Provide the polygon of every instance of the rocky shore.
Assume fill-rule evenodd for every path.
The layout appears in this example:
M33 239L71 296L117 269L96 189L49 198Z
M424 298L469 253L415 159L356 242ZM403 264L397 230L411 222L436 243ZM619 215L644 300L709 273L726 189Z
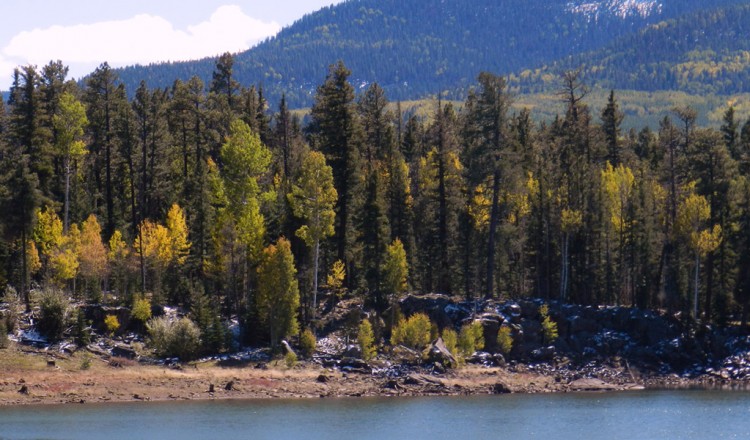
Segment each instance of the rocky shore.
M735 327L717 328L685 320L679 316L621 307L586 307L549 303L549 315L558 324L559 338L544 344L538 300L476 303L458 300L441 295L409 296L400 303L405 315L423 311L440 327L478 320L484 329L485 348L465 360L459 368L446 367L448 362L441 362L439 343L430 348L437 354L426 357L402 347L385 348L369 363L358 358L356 347L346 344L342 331L348 318L364 312L356 301L344 303L324 314L323 333L314 356L289 367L280 360L272 360L265 349L251 350L208 358L184 364L169 360L158 360L138 355L142 344L137 338L100 339L86 347L79 348L66 343L48 346L19 341L0 351L0 405L217 399L296 398L452 395L636 390L646 388L722 387L743 388L750 383L750 338ZM507 356L500 355L495 336L502 325L510 328L515 343Z

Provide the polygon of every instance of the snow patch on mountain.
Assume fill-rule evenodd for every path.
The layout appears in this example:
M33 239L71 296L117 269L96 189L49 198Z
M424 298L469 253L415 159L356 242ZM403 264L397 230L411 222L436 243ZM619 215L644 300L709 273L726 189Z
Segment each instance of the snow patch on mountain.
M582 1L574 1L567 4L566 10L571 13L585 16L588 20L597 21L604 16L608 15L619 17L623 19L639 16L645 18L662 12L662 4L656 0L611 0L589 1L584 0Z

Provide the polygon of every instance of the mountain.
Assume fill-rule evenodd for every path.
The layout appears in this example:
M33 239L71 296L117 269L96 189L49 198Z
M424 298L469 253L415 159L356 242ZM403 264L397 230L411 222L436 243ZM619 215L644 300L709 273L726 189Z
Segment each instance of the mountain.
M252 49L236 55L234 73L242 85L261 84L272 103L285 93L292 106L309 106L316 87L325 77L328 66L341 58L353 72L352 82L362 87L377 81L392 99L408 99L448 91L448 97L462 99L467 85L473 84L478 73L483 70L506 74L552 63L556 60L598 51L619 38L631 35L646 27L693 12L742 2L737 0L516 0L350 0L308 15ZM185 80L196 75L209 82L215 59L204 59L199 61L128 67L118 72L130 92L143 80L151 87L169 87L176 78Z
M532 92L545 90L553 86L549 78L557 72L580 68L587 84L603 88L649 91L668 90L677 90L693 94L720 94L727 95L750 92L750 27L750 4L745 4L695 12L650 26L640 32L619 38L597 51L574 55L537 69L523 71L511 79L521 92Z

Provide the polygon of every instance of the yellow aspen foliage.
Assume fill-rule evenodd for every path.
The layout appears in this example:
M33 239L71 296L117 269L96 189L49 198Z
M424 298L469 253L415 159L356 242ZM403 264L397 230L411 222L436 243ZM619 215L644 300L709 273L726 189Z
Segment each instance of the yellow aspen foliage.
M717 250L722 241L722 229L720 225L716 224L713 228L691 233L691 243L694 249L702 256L706 255Z
M172 248L168 230L163 226L147 220L140 224L140 233L136 238L134 246L137 254L140 256L142 254L144 258L157 265L163 268L167 266L172 259Z
M37 219L36 225L33 231L33 238L43 255L49 256L53 250L59 247L63 241L63 223L53 209L49 205L43 210L39 210L36 215Z
M29 240L26 247L27 264L27 268L29 275L33 276L40 270L42 266L38 250L34 242Z
M261 262L257 270L258 278L257 306L261 322L268 329L272 346L276 347L281 340L298 332L297 314L300 304L299 291L295 265L290 243L287 239L281 238L276 245L270 245L264 249Z
M631 169L621 164L615 168L608 162L605 168L601 173L601 176L605 199L610 215L611 221L615 229L619 233L623 233L630 225L626 215L633 196L635 180L634 174Z
M468 208L469 215L473 221L475 228L483 231L489 224L492 201L490 193L485 184L479 184L475 189Z
M101 234L101 228L96 217L92 213L83 223L81 229L79 261L80 259L80 272L82 276L89 278L101 279L106 275L108 267L107 264L107 251L102 241Z
M110 239L108 243L108 260L112 263L117 263L125 261L128 257L130 252L128 248L127 244L124 240L122 234L119 230L115 230Z
M694 233L699 231L703 225L710 217L710 207L708 202L705 197L694 193L691 193L682 201L678 209L677 220L677 230L686 237L690 237Z
M385 259L383 266L383 282L384 290L387 295L391 295L398 296L407 290L407 282L409 269L405 250L401 241L397 239L387 247Z
M579 210L575 210L567 208L564 208L561 213L561 227L564 232L571 232L576 230L582 226L583 221L582 216L582 212Z
M81 251L81 233L77 224L72 224L68 233L64 238L60 246L52 252L49 263L52 270L54 280L60 283L73 279L78 275L80 266L79 258Z
M188 230L186 222L186 218L183 210L177 204L173 204L167 215L166 222L166 226L168 231L168 235L171 246L171 253L172 261L179 265L183 265L187 258L191 245L188 239Z
M346 275L346 270L345 265L342 260L338 260L334 262L326 279L326 283L329 289L336 291L342 288Z

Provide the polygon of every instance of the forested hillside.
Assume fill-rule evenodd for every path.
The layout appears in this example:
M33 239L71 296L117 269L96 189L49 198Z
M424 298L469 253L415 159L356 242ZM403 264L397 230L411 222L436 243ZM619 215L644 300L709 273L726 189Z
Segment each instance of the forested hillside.
M700 95L715 94L731 95L750 91L750 43L746 37L750 31L750 5L746 4L718 9L700 11L654 25L636 34L620 38L600 50L590 53L578 54L540 69L523 71L511 81L525 92L547 90L556 87L554 79L556 72L580 68L588 83L603 88L650 91L665 90L677 90Z
M352 82L358 90L377 81L393 100L415 99L444 92L451 98L463 100L478 71L489 71L505 75L539 66L566 57L600 49L617 38L637 32L647 25L678 17L689 12L745 2L737 0L672 0L659 2L648 0L569 1L565 0L474 0L467 2L452 0L350 0L306 16L267 41L236 56L236 79L243 85L262 84L265 96L276 105L284 93L290 107L307 107L312 104L316 86L324 77L320 74L331 64L343 59L353 70ZM195 75L208 83L215 59L127 68L117 72L131 92L143 80L152 88L170 87L175 79L187 80Z
M331 298L357 294L377 313L383 313L407 291L434 292L486 299L538 297L582 304L618 304L683 311L706 320L746 319L750 294L750 123L737 120L729 107L720 130L698 128L693 108L677 108L657 129L624 132L616 92L600 115L590 112L577 74L568 72L560 81L566 109L550 124L538 124L526 112L510 113L510 97L503 77L483 72L461 111L439 102L429 119L390 111L385 90L373 83L356 99L350 72L342 63L332 66L316 91L309 124L303 128L284 103L270 111L256 88L237 85L231 55L220 57L207 88L197 77L165 91L139 86L132 101L105 63L81 87L66 79L67 69L59 63L18 69L7 107L2 113L0 183L0 281L8 286L5 299L19 297L30 309L42 291L61 289L80 301L131 306L135 312L151 305L180 305L199 326L206 352L224 348L224 321L238 318L246 341L277 343L283 338L315 323L319 291Z

